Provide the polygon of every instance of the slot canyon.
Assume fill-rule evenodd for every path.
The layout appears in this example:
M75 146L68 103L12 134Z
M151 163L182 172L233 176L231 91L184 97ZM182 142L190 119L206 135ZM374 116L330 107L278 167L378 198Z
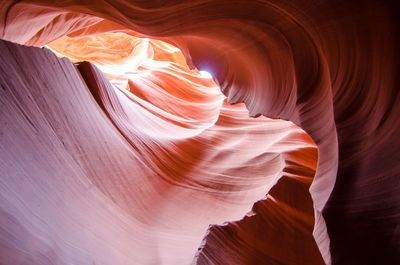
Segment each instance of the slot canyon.
M1 0L0 8L0 265L40 264L109 265L195 265L308 265L327 264L400 265L400 54L400 10L397 1L235 0L108 0Z

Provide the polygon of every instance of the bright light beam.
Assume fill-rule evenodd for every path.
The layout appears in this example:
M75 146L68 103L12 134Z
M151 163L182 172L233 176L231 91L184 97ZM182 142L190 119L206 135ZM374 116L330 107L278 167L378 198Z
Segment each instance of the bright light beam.
M207 71L201 70L199 71L201 76L204 78L208 79L212 79L213 78L212 75Z

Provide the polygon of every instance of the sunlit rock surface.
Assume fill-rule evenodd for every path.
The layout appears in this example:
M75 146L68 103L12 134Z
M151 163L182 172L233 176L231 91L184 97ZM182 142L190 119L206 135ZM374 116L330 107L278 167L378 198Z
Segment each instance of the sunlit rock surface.
M390 1L286 1L111 1L1 1L0 6L0 32L2 39L32 46L50 45L53 50L69 56L76 61L89 60L98 65L114 85L93 65L84 62L76 68L65 59L60 61L48 51L22 47L2 42L1 52L1 211L1 262L5 264L33 263L122 264L187 264L193 261L202 264L319 264L323 262L337 264L396 264L400 262L400 161L399 84L398 79L399 43L398 7ZM171 46L151 40L136 40L131 43L102 41L106 50L114 50L115 54L90 53L87 36L106 32L125 33L138 38L149 37L167 42L181 49L185 58L177 54ZM211 72L218 86L196 74L190 73L188 67ZM80 54L68 46L70 39L78 37L85 41ZM112 66L112 62L131 64L133 72L127 74ZM291 121L300 127L285 121L248 118L257 114ZM213 226L203 241L208 224L220 224L225 221L232 221L224 226ZM252 214L239 221L264 195L265 199L255 205ZM318 153L311 140L299 127L306 131L318 146ZM227 97L226 101L219 92L219 88ZM233 106L226 103L245 102Z
M9 264L32 261L38 264L57 262L64 264L112 263L147 264L191 264L210 224L222 224L226 221L239 220L251 210L253 203L263 198L282 175L286 163L290 163L291 152L312 153L299 165L311 171L310 175L288 174L300 187L308 187L316 169L316 148L311 139L298 127L289 122L264 118L250 118L243 104L229 105L214 82L173 62L154 61L150 56L143 60L140 69L124 75L127 81L117 79L115 88L94 65L82 63L76 67L66 59L60 60L48 50L24 47L2 42L2 116L3 132L2 136L3 188L2 210L4 214L2 240L7 243L1 251L3 262ZM298 233L308 239L301 239L317 258L322 259L311 235L313 224L312 203L308 201L298 212L306 217L291 235ZM265 201L286 205L269 197ZM150 46L144 52L148 55L154 49ZM74 253L77 248L82 254Z

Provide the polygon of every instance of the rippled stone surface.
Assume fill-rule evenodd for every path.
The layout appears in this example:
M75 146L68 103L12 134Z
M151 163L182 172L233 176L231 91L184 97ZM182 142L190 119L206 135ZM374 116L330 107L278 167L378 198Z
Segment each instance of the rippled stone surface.
M149 36L172 44L181 49L189 66L210 71L229 103L244 102L252 117L258 114L291 121L307 132L318 146L318 165L310 188L311 200L305 191L295 197L313 207L315 216L314 237L325 262L337 264L395 264L399 262L400 163L398 139L400 128L397 118L400 114L398 81L399 33L396 3L376 1L302 1L298 2L236 1L112 1L59 1L50 3L40 1L3 1L0 5L2 39L35 46L45 45L63 36L78 37L107 32L122 32L138 37ZM231 147L239 151L234 164L226 153L212 160L205 176L195 167L176 167L172 172L165 167L166 159L174 159L168 152L181 148L197 156L210 159L222 151L211 148L190 149L201 146L197 142L169 149L161 144L171 139L161 139L155 144L146 138L157 139L144 127L151 126L159 130L157 119L120 114L140 111L126 107L124 101L133 102L124 89L114 90L98 70L87 64L80 65L84 83L71 65L57 73L52 73L39 58L30 68L19 68L12 73L10 64L21 65L21 58L3 47L2 85L12 83L18 92L2 97L2 118L15 129L3 129L12 140L12 144L2 143L2 159L4 166L2 181L5 187L12 184L7 177L21 170L16 161L52 172L33 158L20 159L20 153L31 157L36 150L45 161L55 160L51 165L71 165L58 156L44 157L38 143L51 142L47 133L38 133L33 140L22 140L16 136L34 138L34 132L25 133L20 127L27 122L35 124L22 105L23 99L16 96L24 86L19 83L24 75L35 76L39 81L25 82L36 93L46 86L45 76L68 76L55 87L77 87L82 92L87 84L95 99L91 99L105 122L128 148L134 146L131 137L139 141L135 156L146 169L137 169L126 154L119 154L118 163L128 163L113 168L109 157L100 159L90 156L95 162L76 163L96 176L96 170L108 172L97 165L102 163L117 175L124 175L133 166L135 172L157 171L158 181L170 179L171 190L181 186L183 190L214 191L206 196L198 196L198 206L189 206L195 215L180 218L183 227L192 223L190 239L184 228L177 230L186 236L175 235L176 244L195 251L208 224L241 218L255 202L267 193L278 178L257 177L259 173L270 176L287 172L304 177L304 171L308 168L305 182L310 184L315 166L303 162L299 168L289 170L288 161L298 161L310 156L315 163L316 151L308 151L304 133L294 138L301 147L276 143L278 150L262 152L279 153L278 158L262 157L263 162L273 163L262 170L251 169L254 164L244 156L254 156L262 146L254 143ZM304 209L293 202L284 207L286 183L284 177L267 198L255 205L255 215L225 226L212 228L203 244L203 250L196 255L198 262L205 264L297 264L310 264L309 260L279 246L278 233L270 239L264 231L258 238L257 232L266 228L263 210L271 211L271 222L279 222L273 227L285 227L286 220L297 220L300 215L275 219L280 210L287 214L293 209ZM138 191L140 180L121 181L119 186L100 182L99 178L87 176L89 182L125 214L132 216L150 216L164 206L143 210L137 205L151 205L163 200L151 197L148 188ZM237 115L251 123L243 106L230 106L221 98L220 115L211 114L199 117L189 110L186 119L200 121L185 129L187 137L200 137L213 128L206 125L221 122L224 127L233 122L224 118L224 108L229 118ZM55 133L68 134L68 128L76 135L69 140L73 147L65 147L74 162L82 158L81 152L88 152L91 139L103 148L96 137L82 137L84 128L76 122L75 127L61 128L66 123L59 112L46 120L56 120ZM3 192L2 207L8 217L1 229L20 223L28 234L41 237L47 246L51 240L30 227L6 205L22 201ZM159 251L159 260L137 260L137 264L185 263L193 253L183 249L176 253L187 253L187 258L176 254L167 247L141 247ZM179 213L184 207L165 210L165 221L148 242L172 240L162 227L173 223L172 234L176 232ZM126 80L130 88L140 91L139 99L150 102L156 106L139 106L155 117L159 117L161 108L147 95L144 87ZM313 223L309 207L303 210L309 217L303 237L308 250L304 257L317 257L312 238L307 239ZM49 259L68 260L67 243L37 256ZM83 101L80 106L66 108L64 117L71 122L70 115L82 118L89 102ZM287 126L271 134L287 133L288 137L299 130L291 124L273 120L276 126ZM154 69L150 76L159 76L159 83L150 77L151 89L167 81L168 73ZM166 189L151 177L152 189L159 197ZM278 138L269 139L267 129L253 134L266 139L253 140L274 143ZM165 122L173 128L181 126L179 114ZM223 201L221 206L206 207L207 198L215 198ZM228 174L218 165L220 160L228 161L225 169L235 167ZM26 218L34 208L21 202L27 208L20 212ZM235 128L252 134L253 130L239 123ZM106 133L102 126L97 125L87 131ZM93 253L107 254L99 248L85 255L94 260ZM130 208L129 199L135 197L139 198L135 207ZM144 128L130 126L128 121L137 120ZM226 203L218 193L233 195ZM257 187L259 191L245 195L244 190ZM99 117L87 117L87 121L97 124ZM204 214L218 221L204 218L200 209L210 212ZM283 252L275 258L276 251L269 252L274 247ZM148 162L144 149L153 152ZM28 169L32 174L26 180L34 179L34 169ZM248 247L231 251L242 243ZM79 137L88 146L80 148ZM109 147L107 155L119 150ZM50 100L49 106L63 107ZM299 184L294 190L308 190ZM233 201L239 201L246 205L241 208ZM11 145L21 151L12 153ZM64 101L78 102L65 96ZM22 142L22 149L18 149L16 142ZM287 260L288 252L296 258ZM31 74L35 66L40 73ZM166 149L162 156L154 155ZM294 153L288 159L285 152ZM241 192L235 193L235 183ZM130 182L135 189L126 188ZM214 112L218 101L213 101ZM15 193L18 188L7 188ZM260 238L269 242L262 245ZM51 177L42 175L43 181ZM172 256L183 259L173 261ZM147 252L138 250L145 257ZM21 235L12 237L21 240ZM175 205L170 197L169 204Z

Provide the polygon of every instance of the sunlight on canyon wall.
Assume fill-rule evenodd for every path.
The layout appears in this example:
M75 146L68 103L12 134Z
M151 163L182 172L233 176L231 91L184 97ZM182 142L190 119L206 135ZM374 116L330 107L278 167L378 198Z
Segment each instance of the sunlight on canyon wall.
M399 167L400 99L398 87L399 33L395 4L390 2L324 1L189 1L47 1L43 0L15 1L8 0L0 2L0 78L1 90L0 173L0 264L337 264L397 264L400 260L400 202Z

